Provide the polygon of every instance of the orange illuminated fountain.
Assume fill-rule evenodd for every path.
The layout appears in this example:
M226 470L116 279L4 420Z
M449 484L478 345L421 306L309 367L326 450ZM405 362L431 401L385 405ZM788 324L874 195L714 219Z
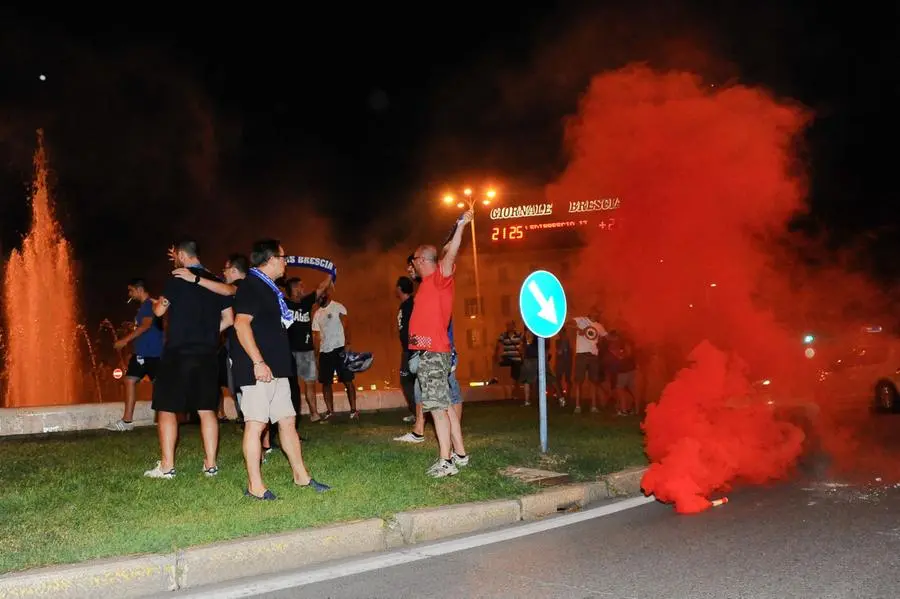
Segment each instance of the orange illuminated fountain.
M13 251L6 268L3 290L3 306L5 315L6 389L3 405L7 407L59 405L77 403L79 396L78 374L80 365L76 342L76 298L71 249L54 217L48 186L47 163L42 132L38 131L38 147L34 157L35 178L32 193L32 225L29 234L24 238L21 251Z

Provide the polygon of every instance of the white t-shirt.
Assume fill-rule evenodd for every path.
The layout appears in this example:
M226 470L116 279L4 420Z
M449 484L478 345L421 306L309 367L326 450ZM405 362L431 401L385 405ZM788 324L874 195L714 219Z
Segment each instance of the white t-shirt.
M321 337L320 346L320 351L325 353L330 352L345 345L345 334L343 324L339 316L348 314L344 305L338 302L332 300L327 306L319 308L315 313L312 323L312 330L320 333Z
M585 334L576 335L576 354L587 353L598 355L598 342L601 337L607 337L607 332L603 326L587 317L575 317L574 320L579 330ZM593 328L593 333L588 330Z

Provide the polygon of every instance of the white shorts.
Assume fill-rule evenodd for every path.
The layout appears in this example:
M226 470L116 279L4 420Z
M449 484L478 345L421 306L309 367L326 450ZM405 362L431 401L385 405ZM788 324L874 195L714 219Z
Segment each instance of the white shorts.
M241 387L241 396L240 405L245 421L268 422L276 423L285 418L297 416L292 402L289 378L276 378L267 383L258 382L254 385Z

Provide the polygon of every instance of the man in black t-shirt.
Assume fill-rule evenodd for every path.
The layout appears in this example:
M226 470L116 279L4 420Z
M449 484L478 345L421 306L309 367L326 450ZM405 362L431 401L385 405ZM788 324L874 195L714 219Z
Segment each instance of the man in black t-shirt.
M249 268L248 258L242 254L236 253L228 256L222 271L224 282L214 279L201 278L198 285L219 295L225 296L225 301L229 307L233 306L234 296L239 285L246 278ZM234 384L231 367L230 348L235 346L237 342L233 326L229 326L224 332L224 340L221 344L218 355L219 363L219 384L221 388L232 396L239 421L243 420L240 410L240 391ZM195 277L191 270L181 267L172 271L171 275L192 283ZM219 413L224 415L224 406L220 404Z
M401 347L401 362L399 371L401 388L405 399L412 416L403 420L407 422L414 422L416 409L414 388L415 378L413 374L409 372L409 322L414 304L413 292L415 287L411 278L403 276L399 278L396 285L396 295L401 301L398 311L397 318L398 335Z
M320 420L315 393L315 382L317 378L316 358L314 348L311 321L312 311L317 302L334 281L329 274L315 290L307 295L303 281L299 278L291 278L284 282L287 292L286 303L293 316L293 324L287 331L300 391L304 395L310 411L310 421L315 422Z
M261 435L269 422L278 423L281 446L291 465L294 483L322 493L330 488L312 479L303 463L300 439L295 426L296 413L291 398L289 379L292 375L291 353L287 330L294 324L292 314L274 281L283 275L285 267L284 250L276 239L255 242L250 258L253 268L238 290L234 302L235 321L234 326L239 342L232 355L234 383L242 389L242 407L245 423L243 446L248 476L248 485L245 495L262 500L275 500L275 494L264 486L261 475Z
M174 457L178 431L177 413L197 411L199 416L205 456L203 470L205 476L215 476L218 472L216 461L218 442L218 422L216 416L219 400L217 352L220 332L232 324L232 311L225 298L199 286L202 279L215 279L213 275L200 264L196 241L184 239L171 249L176 267L186 267L195 275L192 282L176 277L169 279L162 294L153 307L154 314L159 317L168 314L168 324L164 350L159 363L152 398L152 408L157 411L161 458L155 468L144 473L146 477L170 479L175 476Z

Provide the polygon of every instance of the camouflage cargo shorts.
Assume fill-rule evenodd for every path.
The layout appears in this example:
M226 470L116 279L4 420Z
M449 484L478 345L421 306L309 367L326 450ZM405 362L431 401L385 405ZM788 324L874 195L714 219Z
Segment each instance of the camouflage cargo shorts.
M410 359L410 370L416 373L416 384L419 388L422 407L425 412L451 409L452 397L449 380L451 365L451 353L421 352L416 359Z

